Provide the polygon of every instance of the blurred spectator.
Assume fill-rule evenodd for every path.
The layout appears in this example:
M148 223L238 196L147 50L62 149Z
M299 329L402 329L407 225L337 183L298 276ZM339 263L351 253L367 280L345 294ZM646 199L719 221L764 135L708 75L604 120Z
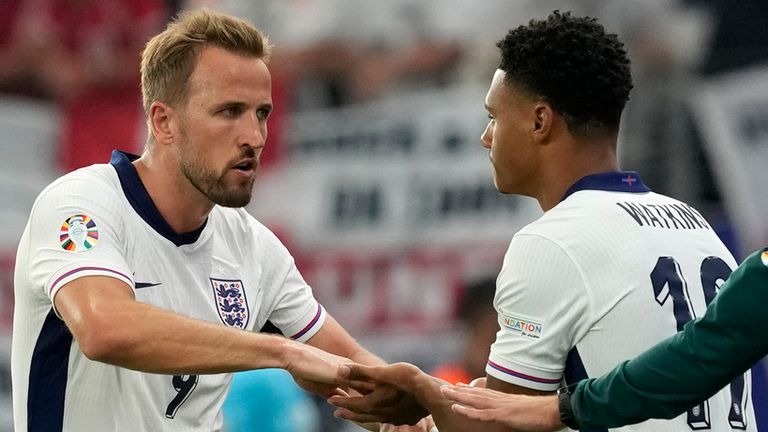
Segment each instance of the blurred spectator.
M434 38L428 33L430 16L427 4L416 0L395 0L382 2L375 0L188 0L185 6L189 8L209 7L247 18L267 33L275 46L269 65L272 75L274 109L269 122L269 140L261 160L263 167L267 168L283 160L283 133L286 117L293 112L366 102L381 96L404 91L414 86L436 85L448 81L461 53L457 45Z
M425 85L433 85L450 72L459 55L457 46L434 36L430 31L434 26L429 9L435 7L416 0L393 0L385 2L374 0L264 0L256 2L248 0L199 0L189 2L192 7L206 5L247 17L268 34L277 46L271 64L275 78L292 80L298 93L295 107L299 110L312 107L333 106L368 100L412 81L421 81Z
M0 3L0 93L31 97L46 98L50 96L38 78L38 71L31 67L33 52L25 53L22 48L24 44L16 42L15 32L20 20L22 6L25 0L5 0Z
M297 386L288 372L281 369L263 369L243 372L234 374L231 390L223 406L224 432L292 432L296 431L309 432L319 431L319 415L317 409L309 395Z
M709 50L706 55L701 68L702 73L709 75L750 66L762 62L768 61L768 36L764 33L768 23L768 3L764 0L740 0L736 2L725 0L684 0L684 4L707 8L714 21L714 27Z
M459 304L458 321L465 330L463 340L461 356L458 361L441 364L434 369L430 374L452 384L461 383L470 383L473 379L486 376L485 370L491 346L499 329L498 318L493 305L497 280L493 277L479 280L469 285L465 291Z
M139 94L139 55L147 38L159 29L167 17L167 6L164 0L11 0L0 15L3 24L7 24L0 33L2 48L0 55L0 89L10 93L50 98L60 103L63 118L59 150L59 168L66 171L97 162L106 162L113 147L136 152L143 140Z

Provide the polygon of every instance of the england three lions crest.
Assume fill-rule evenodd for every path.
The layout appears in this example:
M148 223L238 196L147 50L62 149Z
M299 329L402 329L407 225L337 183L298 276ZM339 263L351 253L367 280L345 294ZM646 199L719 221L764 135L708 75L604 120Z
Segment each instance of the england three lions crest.
M231 280L210 278L214 294L217 310L220 318L225 325L241 329L245 329L249 320L249 309L243 284L241 280Z

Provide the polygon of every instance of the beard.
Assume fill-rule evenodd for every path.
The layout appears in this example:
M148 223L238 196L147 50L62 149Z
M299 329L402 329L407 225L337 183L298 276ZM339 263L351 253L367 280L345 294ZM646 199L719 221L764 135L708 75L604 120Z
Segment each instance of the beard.
M225 207L237 208L246 206L250 201L255 177L244 179L227 179L231 166L241 159L248 157L255 157L255 149L248 148L237 158L232 160L221 173L212 168L201 159L195 156L187 157L182 156L179 160L179 168L181 172L189 181L197 189L211 201L216 204Z

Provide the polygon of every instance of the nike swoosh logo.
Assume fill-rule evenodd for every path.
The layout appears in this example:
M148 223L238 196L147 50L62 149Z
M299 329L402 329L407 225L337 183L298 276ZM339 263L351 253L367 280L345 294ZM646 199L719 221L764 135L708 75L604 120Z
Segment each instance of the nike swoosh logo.
M156 286L162 284L160 283L153 283L139 282L135 282L135 288L138 289L146 288Z

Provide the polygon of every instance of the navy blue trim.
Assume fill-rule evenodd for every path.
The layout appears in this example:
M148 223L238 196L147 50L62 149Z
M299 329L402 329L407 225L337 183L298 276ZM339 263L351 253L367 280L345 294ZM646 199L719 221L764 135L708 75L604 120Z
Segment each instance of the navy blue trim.
M260 333L275 334L279 335L284 336L281 330L271 322L272 321L267 320L263 327L259 330Z
M124 193L129 202L138 215L157 232L177 246L195 243L199 238L208 221L199 228L190 232L179 234L172 229L161 215L140 179L132 162L138 158L138 156L119 151L113 150L110 163L115 168Z
M566 385L574 384L581 380L588 378L585 368L576 347L574 347L569 352L567 357L563 375Z
M68 374L69 354L72 342L72 336L63 321L57 317L52 308L47 315L37 340L32 357L29 378L27 406L27 416L28 432L54 432L63 430L65 398Z
M570 351L567 357L563 375L566 386L569 385L574 384L584 379L589 378L581 358L576 347L573 347ZM587 428L583 427L579 430L582 432L608 432L608 429L602 428Z
M574 193L581 190L599 190L620 192L639 193L649 192L651 190L644 183L637 172L631 171L621 171L617 172L607 172L589 175L582 178L572 185L565 193L561 200L561 202Z

